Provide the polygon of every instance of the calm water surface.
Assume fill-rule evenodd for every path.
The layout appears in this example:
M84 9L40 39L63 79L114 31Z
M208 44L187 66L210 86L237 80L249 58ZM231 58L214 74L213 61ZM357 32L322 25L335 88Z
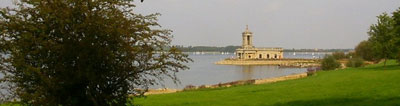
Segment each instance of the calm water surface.
M283 76L293 74L302 73L306 72L306 68L282 68L278 66L247 66L225 65L217 65L213 63L222 60L226 58L230 58L234 56L233 54L228 55L214 54L205 54L201 55L188 55L195 61L187 65L191 68L189 70L185 70L177 73L177 75L181 82L180 84L175 84L170 80L163 81L166 88L181 89L188 85L193 85L197 86L204 85L209 85L228 82L240 80L247 80L254 79L269 78ZM303 52L294 54L289 52L290 53L284 53L284 58L322 58L326 53L310 53L312 52L307 53ZM161 86L154 86L150 88L164 88Z

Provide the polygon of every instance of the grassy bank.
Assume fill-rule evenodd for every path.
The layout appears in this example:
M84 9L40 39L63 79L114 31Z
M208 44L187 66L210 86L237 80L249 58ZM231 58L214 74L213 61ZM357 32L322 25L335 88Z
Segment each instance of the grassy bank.
M384 69L382 64L372 65L362 68L349 68L341 70L331 71L321 71L317 73L317 75L301 79L279 82L270 84L254 85L249 85L226 88L208 89L189 91L169 94L153 95L148 96L145 98L135 98L134 102L135 104L147 106L148 105L161 106L168 105L173 106L182 105L186 106L187 105L396 105L394 104L400 105L400 67L394 61L390 61L388 66Z

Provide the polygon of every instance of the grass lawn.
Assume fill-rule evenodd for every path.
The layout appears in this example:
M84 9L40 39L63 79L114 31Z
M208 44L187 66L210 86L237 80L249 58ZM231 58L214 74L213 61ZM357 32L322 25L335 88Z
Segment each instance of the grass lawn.
M237 106L235 105L308 105L306 106L315 105L372 105L376 106L387 105L400 105L400 66L394 61L389 61L388 66L384 69L382 64L371 65L363 68L350 68L332 71L323 71L317 72L317 75L295 80L284 81L270 84L252 85L246 85L227 88L207 89L198 90L167 94L153 95L148 96L145 98L136 98L132 101L137 105L152 106L167 106L210 105Z

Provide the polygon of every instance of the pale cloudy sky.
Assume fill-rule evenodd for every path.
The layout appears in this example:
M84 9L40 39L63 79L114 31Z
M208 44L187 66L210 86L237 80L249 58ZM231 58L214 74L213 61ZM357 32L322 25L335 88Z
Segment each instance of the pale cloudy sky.
M172 29L174 37L173 44L187 46L191 45L196 46L216 46L241 45L241 34L248 23L250 29L254 34L254 45L258 47L273 47L296 48L354 48L359 42L368 38L367 32L370 25L376 22L376 16L384 12L392 12L400 7L400 0L145 0L141 3L137 2L136 12L144 14L148 14L157 12L163 14L159 18L159 23L165 28ZM0 7L11 5L11 0L1 0Z

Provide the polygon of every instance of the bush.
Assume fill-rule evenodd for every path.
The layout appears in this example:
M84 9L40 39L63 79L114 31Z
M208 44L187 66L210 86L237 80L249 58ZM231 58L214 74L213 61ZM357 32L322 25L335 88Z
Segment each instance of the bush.
M320 67L311 67L307 69L307 76L311 76L316 74L317 73L315 72L320 70Z
M185 86L183 90L193 90L197 88L196 86L192 85L188 85L186 86Z
M346 54L343 52L336 52L332 53L332 55L336 60L345 59L346 58Z
M321 66L322 70L333 70L340 67L340 63L333 57L335 56L330 55L326 55L328 56L325 56L321 62Z
M400 52L397 57L397 61L399 64L400 66Z
M202 85L198 87L200 89L209 88L207 85Z
M358 57L354 58L353 58L349 60L346 64L347 67L360 67L364 65L364 60L362 58Z
M358 57L355 52L349 52L346 54L346 58L350 59L356 57Z
M372 50L373 44L369 41L364 41L360 42L356 47L355 50L356 55L360 57L365 60L370 61L376 61L376 59L375 59L377 54L376 53L373 49Z

